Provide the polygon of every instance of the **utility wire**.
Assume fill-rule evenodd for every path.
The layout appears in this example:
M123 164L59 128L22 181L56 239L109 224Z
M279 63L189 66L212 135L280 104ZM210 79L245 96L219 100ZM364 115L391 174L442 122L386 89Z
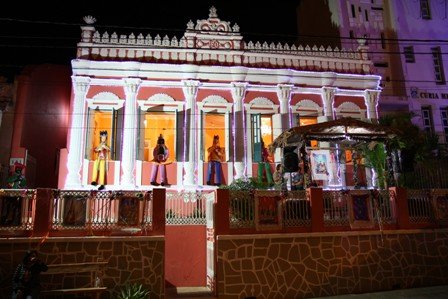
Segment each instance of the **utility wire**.
M256 36L257 35L265 37L282 37L298 39L299 38L313 38L351 40L363 39L367 41L387 41L420 42L427 42L448 43L448 39L420 39L398 38L383 38L363 37L353 38L355 37L339 36L313 35L298 35L274 33L266 33L246 32L242 31L237 33ZM186 29L172 28L169 29L156 27L134 26L129 26L113 24L107 24L103 25L99 24L94 24L90 26L101 28L109 28L130 29L149 30L153 31L157 30L169 32L176 32L185 33ZM14 22L36 24L70 26L89 26L88 24L82 23L76 23L49 21L35 20L12 18L0 17L0 21ZM199 30L189 29L188 32L202 32Z

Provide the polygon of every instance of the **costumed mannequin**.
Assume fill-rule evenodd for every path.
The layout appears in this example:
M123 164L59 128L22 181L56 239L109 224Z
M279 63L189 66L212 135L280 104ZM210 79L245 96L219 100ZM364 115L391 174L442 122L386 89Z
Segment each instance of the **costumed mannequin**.
M93 170L92 177L92 181L91 183L93 186L100 185L98 190L103 190L105 187L106 176L107 170L107 164L109 156L110 149L107 145L107 138L108 134L107 131L100 131L100 143L94 150L94 152L98 153L97 159L95 160Z
M154 164L152 168L151 177L151 185L158 186L157 180L157 176L159 168L160 167L161 182L160 185L163 186L167 184L166 165L172 162L168 162L169 152L168 148L165 144L165 141L161 133L158 139L157 144L153 151L153 160Z
M26 188L26 179L22 172L25 167L26 166L20 163L16 162L14 164L14 173L13 173L8 177L7 182L8 188L15 189L19 189Z
M208 148L207 151L209 155L208 156L208 166L207 185L211 185L211 180L212 172L214 171L216 180L215 178L214 182L216 186L222 185L221 184L221 163L223 156L223 149L220 147L219 142L219 137L218 135L214 135L213 140L213 145Z
M261 140L261 153L262 161L258 163L258 180L261 184L263 181L263 172L265 172L266 176L267 184L271 187L274 183L272 175L270 163L271 157L270 159L269 153L265 145L263 140Z
M13 275L12 288L13 286L13 293L12 298L20 299L37 298L39 297L41 287L40 280L40 273L48 271L48 266L38 258L37 251L31 250L26 252L22 262L17 267Z
M286 186L284 177L283 168L282 164L277 164L276 169L273 175L274 185L275 183L275 189L280 190L285 190Z

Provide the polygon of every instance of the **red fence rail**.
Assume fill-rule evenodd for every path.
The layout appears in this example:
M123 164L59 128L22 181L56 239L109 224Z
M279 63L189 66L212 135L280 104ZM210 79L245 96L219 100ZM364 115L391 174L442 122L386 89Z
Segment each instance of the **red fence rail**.
M323 190L319 188L311 188L304 191L235 191L220 189L217 192L215 219L216 234L279 233L342 231L432 228L448 227L448 189L416 190L409 190L395 187L388 190Z

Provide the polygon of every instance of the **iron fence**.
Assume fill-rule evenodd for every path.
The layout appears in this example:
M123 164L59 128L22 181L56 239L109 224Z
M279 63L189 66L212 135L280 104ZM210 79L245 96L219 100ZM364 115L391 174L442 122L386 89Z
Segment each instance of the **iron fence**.
M54 190L53 201L51 212L51 230L92 230L99 231L116 229L126 231L133 231L150 230L152 226L152 192L117 191L109 192L86 191L70 190Z
M36 190L31 190L23 189L19 190L15 189L8 189L6 190L0 190L0 230L4 231L21 230L32 230L34 224L35 202Z
M181 191L167 191L166 196L166 204L165 208L166 216L166 225L206 225L206 194L201 191L189 191L183 190Z

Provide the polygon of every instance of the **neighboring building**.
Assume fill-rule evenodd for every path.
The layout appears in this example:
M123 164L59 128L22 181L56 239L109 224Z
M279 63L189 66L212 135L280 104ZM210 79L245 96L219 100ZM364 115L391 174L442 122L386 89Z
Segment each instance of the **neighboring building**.
M59 153L60 149L66 147L67 133L70 106L70 70L68 66L44 64L40 65L27 66L15 80L16 91L14 102L15 108L8 116L10 120L8 124L2 122L2 127L8 125L12 128L7 140L10 151L9 158L9 165L12 166L16 161L25 164L25 172L28 188L54 188L58 187Z
M93 148L98 145L100 131L108 131L111 154L107 175L110 188L129 189L150 187L152 151L159 135L163 134L173 163L167 165L168 184L185 187L206 184L207 162L207 150L216 134L225 150L225 158L222 164L225 185L237 178L256 175L257 163L261 158L261 139L267 145L284 130L296 124L296 115L300 115L300 123L313 123L349 115L361 119L377 119L377 101L380 93L379 86L380 77L372 74L373 66L367 55L368 47L361 44L353 51L343 51L326 48L243 41L238 25L220 20L212 7L208 19L188 22L186 31L182 39L139 34L121 35L96 32L93 17L85 17L87 25L82 27L82 39L78 46L77 59L72 61L73 94L68 149L61 152L59 188L89 188L94 157ZM277 154L274 161L279 162L282 158Z
M9 159L11 151L11 141L13 129L14 106L14 102L15 88L13 83L8 83L6 77L0 77L0 188L6 187L6 180L9 174L9 169L10 161Z
M447 1L425 0L339 0L331 1L323 0L319 1L303 0L298 9L298 15L303 17L298 19L299 33L306 35L313 35L313 28L307 26L308 22L319 19L327 31L321 31L321 36L334 35L334 27L339 28L340 42L341 46L346 49L356 49L359 39L365 38L369 49L369 56L372 60L375 68L374 72L382 77L380 86L382 91L378 109L382 115L393 112L410 111L417 116L413 121L423 129L439 135L439 141L446 143L448 134L447 93L445 79L446 67L443 62L443 56L447 49L446 41L448 37ZM306 10L311 5L323 7L318 12L307 18Z
M429 133L438 134L440 143L448 143L448 88L445 75L448 74L448 63L445 58L448 51L448 12L447 1L426 0L412 1L401 0L399 1L389 1L390 19L390 25L392 30L397 32L398 43L407 96L409 100L409 110L418 116L413 121Z

